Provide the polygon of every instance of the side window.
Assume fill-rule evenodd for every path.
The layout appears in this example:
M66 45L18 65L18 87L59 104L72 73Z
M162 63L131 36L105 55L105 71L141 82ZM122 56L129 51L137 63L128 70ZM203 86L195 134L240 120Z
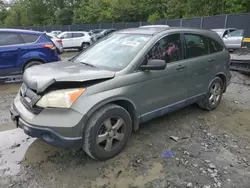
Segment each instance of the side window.
M70 38L72 38L72 33L65 33L62 37L65 39Z
M229 31L229 35L231 32L237 31L234 29L230 29Z
M202 36L203 35L193 34L186 34L184 35L185 37L186 55L186 58L192 58L205 55L209 53L208 47L208 43L206 37Z
M238 30L236 31L231 32L229 36L234 37L238 37L242 36L242 31Z
M32 43L36 41L39 37L39 35L29 34L20 34L25 43Z
M19 37L16 33L0 33L0 46L12 45L21 44L23 43Z
M223 46L213 39L209 38L208 37L209 43L209 45L210 53L214 53L219 52L223 50Z
M180 60L182 59L182 47L181 43L180 34L171 34L159 40L149 52L147 56L148 59L158 59L165 60L167 64L168 63Z
M73 33L73 38L83 37L85 35L82 33Z

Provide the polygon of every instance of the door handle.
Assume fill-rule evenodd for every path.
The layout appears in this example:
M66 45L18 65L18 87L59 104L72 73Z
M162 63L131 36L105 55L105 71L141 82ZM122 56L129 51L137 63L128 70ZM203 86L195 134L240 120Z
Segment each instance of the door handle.
M181 70L185 69L186 66L184 65L178 65L176 69L177 70Z
M213 62L215 60L213 59L209 59L208 62Z

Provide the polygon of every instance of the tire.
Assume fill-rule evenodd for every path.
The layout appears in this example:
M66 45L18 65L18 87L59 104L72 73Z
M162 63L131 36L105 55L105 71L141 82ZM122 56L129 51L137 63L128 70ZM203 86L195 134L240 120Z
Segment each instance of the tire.
M113 104L109 104L97 110L90 118L84 130L83 135L83 148L86 153L91 157L96 160L106 160L111 158L119 154L123 149L127 143L132 131L132 121L130 116L128 112L123 108L117 105Z
M39 65L43 64L43 62L35 60L33 61L31 61L26 64L23 69L23 72L27 69L33 66Z
M85 42L84 41L79 49L78 47L79 51L87 50L86 49L91 45L89 43Z
M205 110L211 111L216 109L220 103L223 94L223 90L224 86L223 82L220 77L215 77L215 78L211 83L207 92L205 99L204 99L198 103L199 107Z

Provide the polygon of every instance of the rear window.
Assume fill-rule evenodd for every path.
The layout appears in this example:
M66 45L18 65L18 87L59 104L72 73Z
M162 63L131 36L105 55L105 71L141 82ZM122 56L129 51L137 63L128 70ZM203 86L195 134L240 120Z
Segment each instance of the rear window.
M32 43L36 41L37 41L40 35L30 34L20 34L25 43Z
M23 43L20 38L16 33L9 33L1 32L0 35L0 46L4 46L11 45L21 44Z

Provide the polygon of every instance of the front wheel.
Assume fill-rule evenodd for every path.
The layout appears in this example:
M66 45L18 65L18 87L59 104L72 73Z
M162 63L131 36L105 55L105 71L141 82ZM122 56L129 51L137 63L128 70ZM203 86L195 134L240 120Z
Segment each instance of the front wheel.
M223 82L220 77L215 77L215 78L210 85L210 86L207 92L205 99L204 99L197 104L203 109L211 111L212 110L216 109L220 103L223 93L223 89L224 87Z
M94 159L99 160L106 160L115 156L120 153L125 146L129 138L132 131L132 123L131 118L128 112L123 108L117 105L113 104L109 104L101 108L94 113L90 118L87 124L83 134L83 148L86 153Z

